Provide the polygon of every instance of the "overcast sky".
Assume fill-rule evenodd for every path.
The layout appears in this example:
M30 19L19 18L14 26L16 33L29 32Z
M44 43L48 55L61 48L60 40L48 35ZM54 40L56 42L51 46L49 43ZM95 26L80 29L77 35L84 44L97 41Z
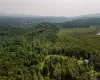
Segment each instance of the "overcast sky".
M0 0L0 13L8 13L25 14L30 15L45 16L74 16L86 14L96 13L100 13L100 0Z

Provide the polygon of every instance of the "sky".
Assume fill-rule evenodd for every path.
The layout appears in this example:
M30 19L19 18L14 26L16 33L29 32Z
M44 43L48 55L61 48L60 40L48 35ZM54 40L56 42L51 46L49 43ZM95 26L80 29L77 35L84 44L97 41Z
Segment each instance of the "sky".
M13 14L23 14L28 15L43 16L68 16L66 17L70 16L74 16L83 15L87 14L100 13L100 0L0 0L0 13Z

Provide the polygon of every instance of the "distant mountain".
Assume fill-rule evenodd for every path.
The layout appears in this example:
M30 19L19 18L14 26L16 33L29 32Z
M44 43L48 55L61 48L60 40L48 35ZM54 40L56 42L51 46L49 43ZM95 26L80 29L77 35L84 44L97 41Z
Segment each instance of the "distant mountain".
M100 13L95 13L97 14L91 14L83 15L82 17L94 18L100 18Z
M1 24L4 25L9 26L7 25L13 26L11 25L16 26L17 24L17 26L21 25L19 26L25 26L34 25L46 22L53 23L57 23L61 25L59 26L68 27L86 27L94 25L100 25L100 14L99 13L97 14L91 14L79 16L73 17L61 17L47 16L34 16L30 15L16 14L8 14L0 13L0 26Z
M61 23L59 23L61 27L67 27L65 28L70 27L83 27L96 26L100 26L100 13L96 13L98 14L90 14L78 16L72 17L72 19L68 21Z
M4 24L9 25L7 24L12 25L26 25L24 26L30 25L34 25L39 24L45 22L56 23L60 23L72 20L72 18L66 17L61 17L47 16L34 16L30 15L16 14L8 14L0 13L0 24Z
M95 18L92 17L88 18L90 17L86 18L88 17L84 18L81 18L70 21L64 22L65 23L60 23L61 28L62 27L67 27L65 28L70 27L83 27L96 26L100 26L100 18L97 18L93 17Z

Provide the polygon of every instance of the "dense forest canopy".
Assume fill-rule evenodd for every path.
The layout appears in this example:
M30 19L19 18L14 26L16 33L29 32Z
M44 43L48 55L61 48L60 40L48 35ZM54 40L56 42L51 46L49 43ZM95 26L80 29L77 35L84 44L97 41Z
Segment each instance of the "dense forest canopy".
M90 27L99 25L99 19L89 20L81 19L83 20L74 20L69 22L61 23L51 23L45 22L40 24L34 25L27 24L26 27L20 27L19 24L21 24L22 25L19 19L11 20L8 18L7 22L11 24L11 25L4 23L3 24L3 19L1 19L2 21L0 24L0 80L92 80L100 78L100 36L95 34L100 33L100 28L98 27ZM15 27L12 25L16 24L17 26ZM96 21L97 23L94 22Z

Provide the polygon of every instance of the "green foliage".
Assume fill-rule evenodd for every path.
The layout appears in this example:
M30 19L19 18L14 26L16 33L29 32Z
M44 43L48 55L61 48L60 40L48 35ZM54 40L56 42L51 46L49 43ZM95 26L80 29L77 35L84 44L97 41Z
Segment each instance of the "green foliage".
M99 60L100 56L99 54L100 46L99 48L100 42L99 43L100 37L95 34L99 32L99 28L78 28L68 29L62 28L64 29L59 29L57 26L57 24L46 23L42 23L33 27L24 28L14 27L0 27L0 80L90 80L96 76L97 77L99 77L99 73L100 69L99 70L100 65L100 61ZM85 63L84 61L85 59L89 60L89 63ZM92 74L95 72L97 74Z

